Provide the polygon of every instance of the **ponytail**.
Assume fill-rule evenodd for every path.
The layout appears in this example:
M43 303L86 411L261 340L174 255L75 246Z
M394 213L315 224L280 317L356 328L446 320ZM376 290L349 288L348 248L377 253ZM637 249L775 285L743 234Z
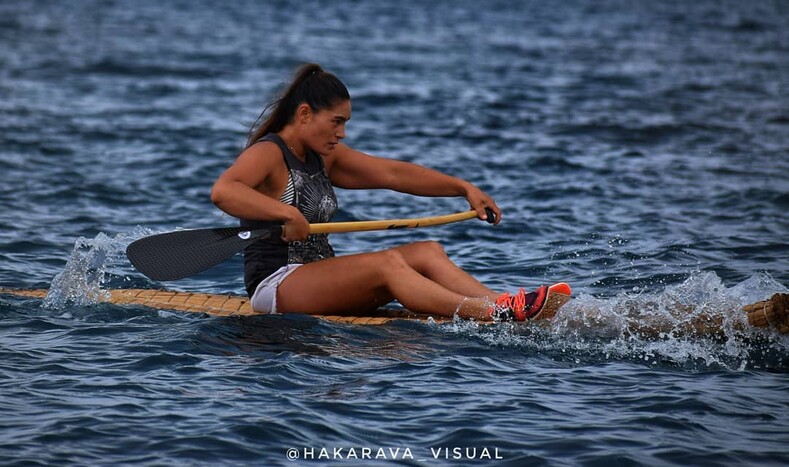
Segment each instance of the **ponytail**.
M343 101L350 100L350 95L346 87L334 74L324 71L319 64L307 63L298 69L292 81L283 94L265 107L250 130L246 147L253 145L266 134L280 132L287 124L291 123L300 104L305 103L315 112L333 107Z

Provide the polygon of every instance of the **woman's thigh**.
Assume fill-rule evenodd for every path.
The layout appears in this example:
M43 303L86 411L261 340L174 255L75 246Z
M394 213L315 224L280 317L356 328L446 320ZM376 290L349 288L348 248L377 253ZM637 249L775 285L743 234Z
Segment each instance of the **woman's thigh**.
M373 310L392 301L393 297L387 286L386 275L393 272L386 268L396 268L405 265L402 255L392 250L386 250L381 252L358 254L331 258L303 265L287 277L279 286L277 293L277 308L279 312L286 313L291 312L321 314L348 314Z

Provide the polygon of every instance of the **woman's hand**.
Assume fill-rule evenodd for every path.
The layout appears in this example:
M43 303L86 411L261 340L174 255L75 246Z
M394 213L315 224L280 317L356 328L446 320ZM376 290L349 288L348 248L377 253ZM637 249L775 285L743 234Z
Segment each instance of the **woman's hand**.
M292 208L291 214L282 226L282 240L288 243L296 241L303 241L307 239L310 232L309 223L300 211L294 207Z
M491 209L495 215L494 225L499 223L501 219L501 211L493 199L487 194L472 184L470 182L466 189L466 198L471 208L477 212L477 217L483 220L489 220L485 209L487 208Z

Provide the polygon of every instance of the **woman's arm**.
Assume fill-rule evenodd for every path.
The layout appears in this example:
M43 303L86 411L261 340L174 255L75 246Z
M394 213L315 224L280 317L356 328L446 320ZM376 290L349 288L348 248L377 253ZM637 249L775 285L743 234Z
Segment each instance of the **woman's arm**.
M282 158L278 148L272 143L259 143L245 150L227 170L217 179L212 188L211 195L212 202L223 211L237 218L282 222L286 227L288 241L306 239L309 233L309 224L296 207L281 202L276 198L280 195L274 191L282 191L287 181L287 169L282 167Z
M353 149L341 143L332 154L329 174L333 184L341 188L356 189L372 189L383 188L420 196L463 196L468 200L470 207L476 211L480 219L488 219L484 208L491 208L496 215L497 224L501 215L500 210L493 199L470 182L417 164L372 156Z

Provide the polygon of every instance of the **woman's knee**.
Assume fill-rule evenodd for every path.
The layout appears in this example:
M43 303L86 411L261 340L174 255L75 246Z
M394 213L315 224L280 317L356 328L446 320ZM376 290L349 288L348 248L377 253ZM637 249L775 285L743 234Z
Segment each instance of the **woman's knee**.
M396 248L381 251L376 254L380 256L378 263L380 265L383 272L387 272L396 269L408 268L410 267L404 254Z
M406 255L406 259L415 260L433 260L446 258L447 256L443 246L439 242L433 241L419 241L401 247L401 251Z
M368 265L368 279L375 288L380 288L387 291L387 293L391 293L395 284L410 277L414 274L418 273L407 260L405 256L401 252L396 249L388 249L371 254L370 259L373 263Z
M433 258L440 257L446 257L447 255L443 246L443 245L436 241L424 241L416 243L425 250L427 255Z

